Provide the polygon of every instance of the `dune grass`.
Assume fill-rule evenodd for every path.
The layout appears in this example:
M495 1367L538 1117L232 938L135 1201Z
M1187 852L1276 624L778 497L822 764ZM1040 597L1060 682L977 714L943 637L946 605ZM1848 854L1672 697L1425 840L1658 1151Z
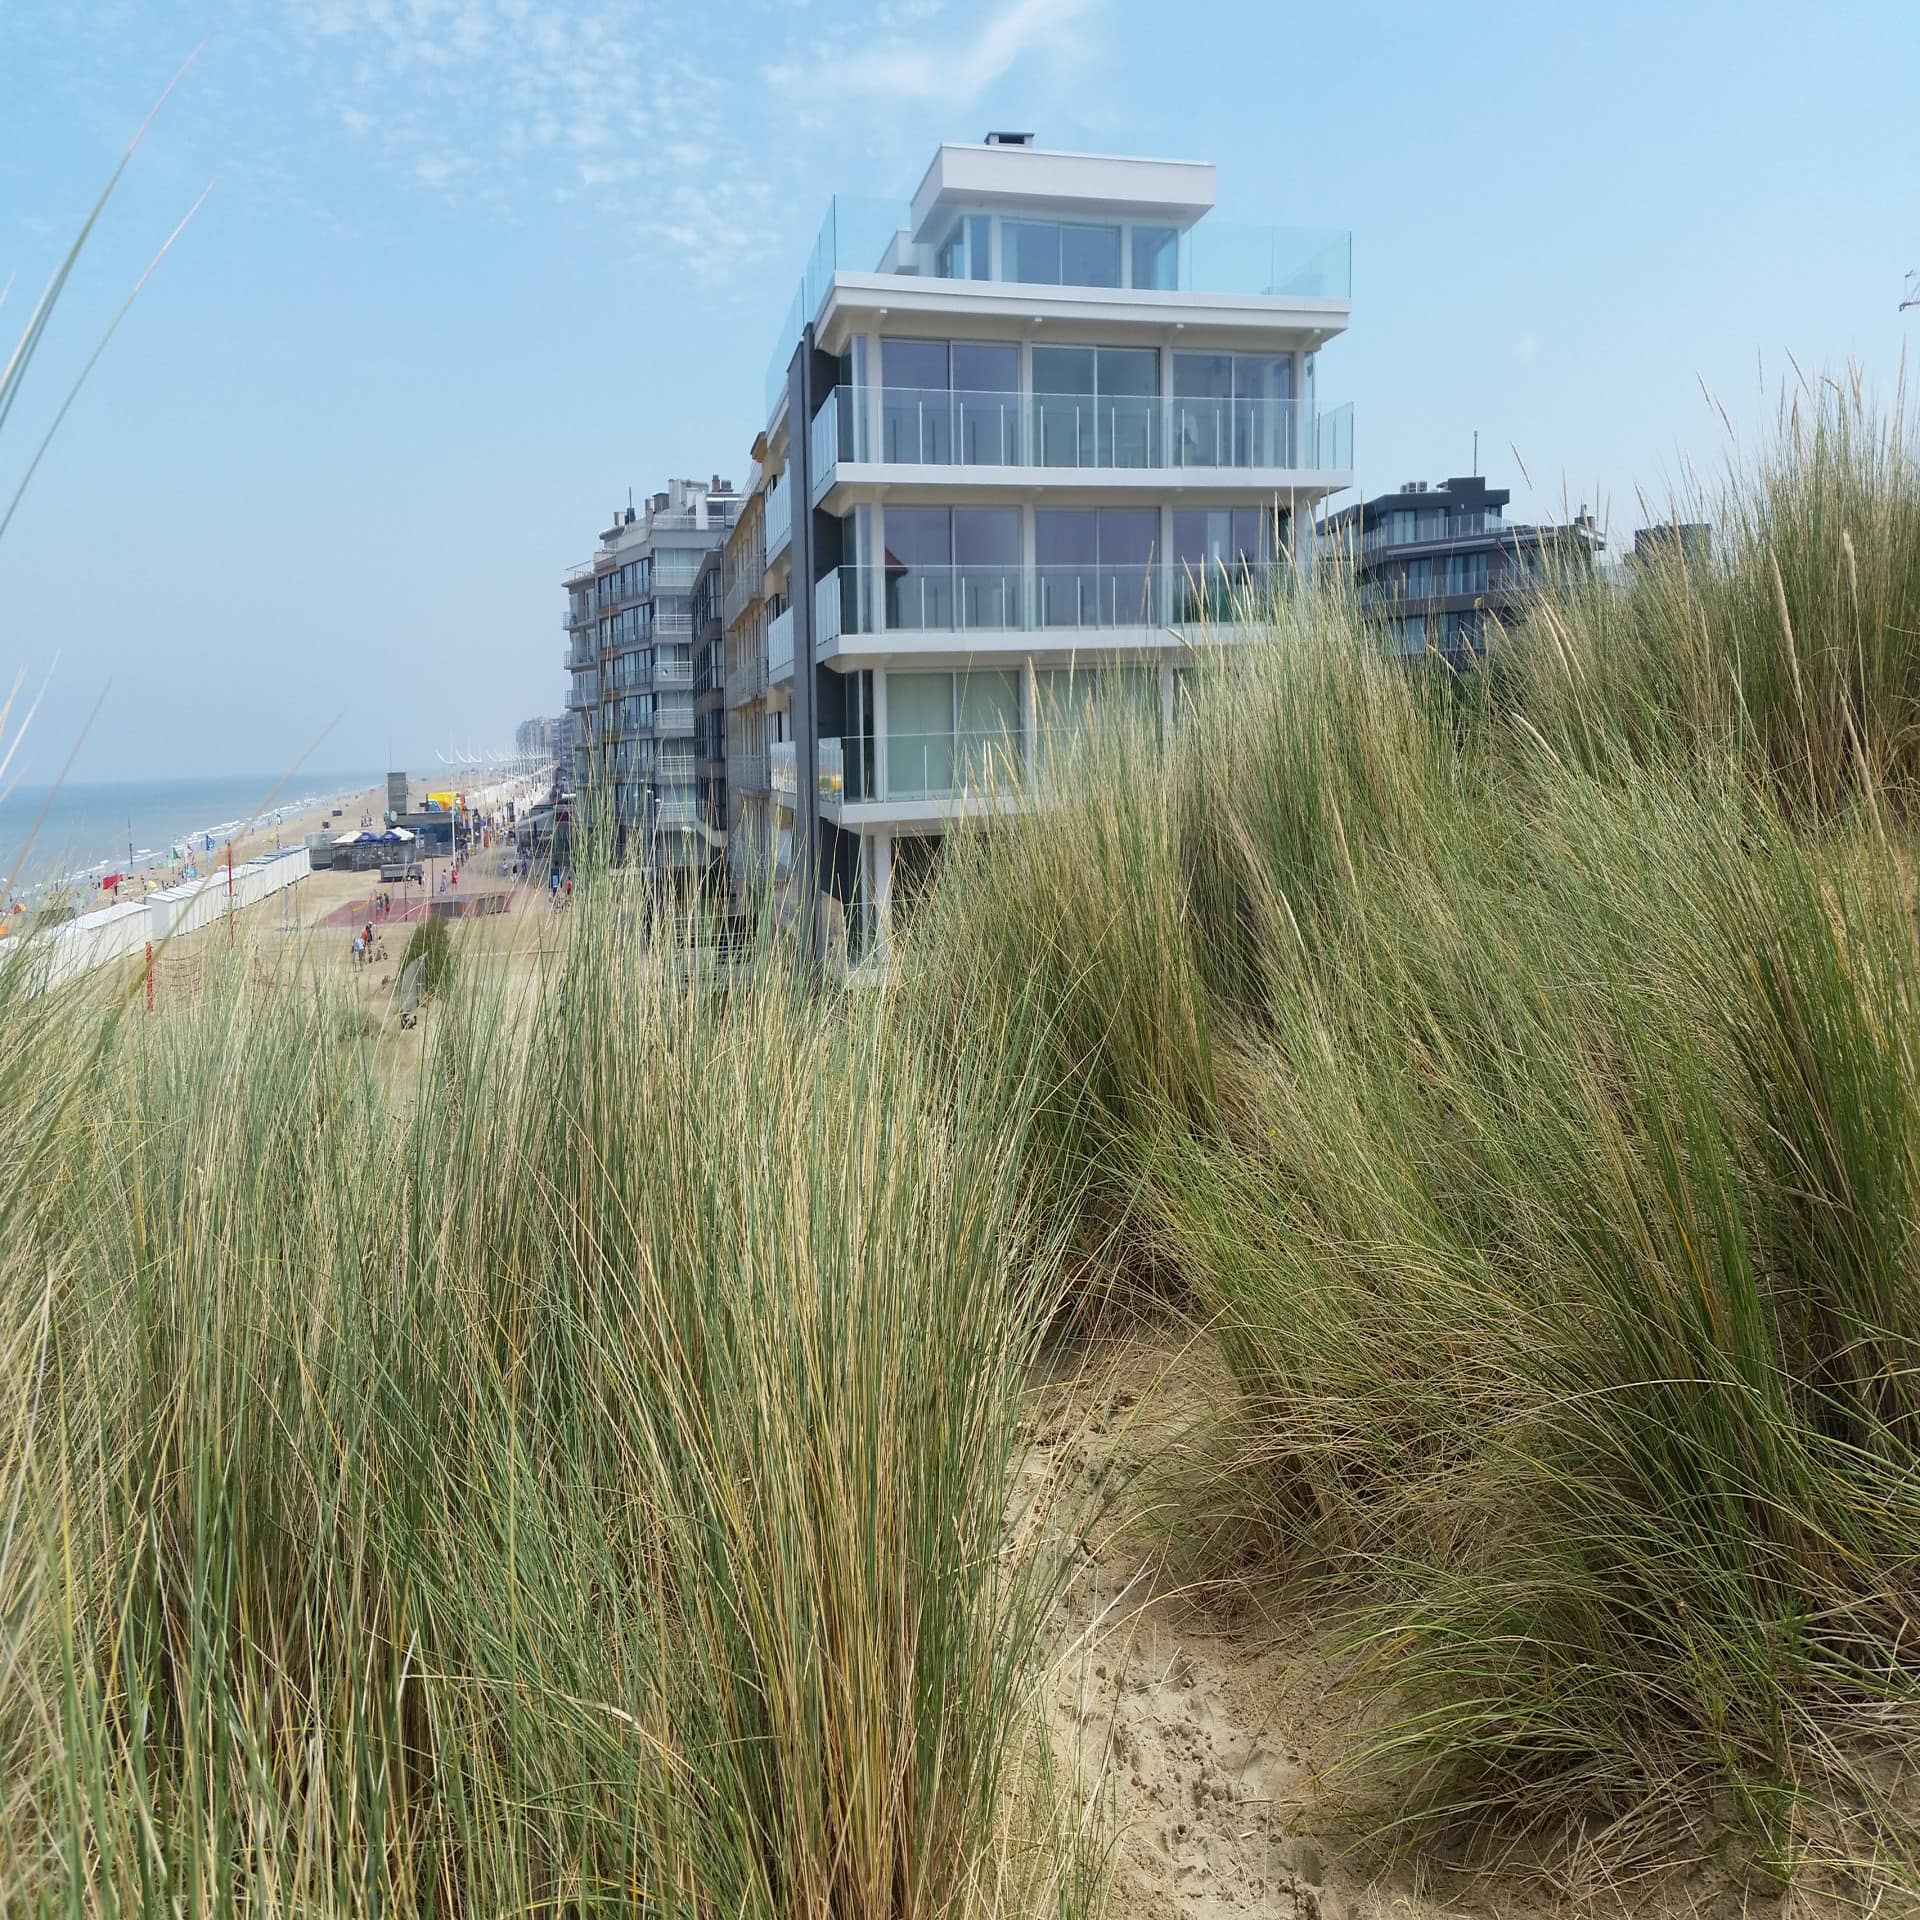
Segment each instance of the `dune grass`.
M514 1019L482 966L461 966L438 1001L417 1095L398 1100L346 1010L326 991L265 994L218 982L169 1019L98 1009L110 1032L84 1096L51 1120L32 1099L9 1109L7 1159L43 1138L34 1203L11 1211L4 1292L16 1459L5 1573L9 1644L0 1902L9 1911L619 1912L886 1915L1054 1910L1086 1865L1054 1845L1018 1767L1053 1562L1005 1543L1019 1396L1057 1271L1045 1238L1022 1217L1020 1088L944 1077L897 1034L884 997L828 1006L798 994L776 959L717 994L632 941L633 892L611 877L581 890L569 924L565 989Z
M1374 652L1330 587L1275 610L1273 644L1234 650L1167 741L1115 724L1046 805L958 850L915 959L932 993L1029 990L1049 1107L1067 1152L1060 1216L1218 1332L1240 1387L1226 1479L1186 1520L1218 1571L1322 1580L1352 1612L1356 1684L1379 1693L1377 1729L1353 1769L1373 1831L1641 1856L1706 1838L1745 1869L1811 1886L1911 1892L1920 1693L1919 1099L1912 1037L1920 1007L1911 832L1920 705L1920 478L1910 433L1843 394L1788 415L1776 455L1717 504L1720 555L1558 593L1469 680L1407 669Z

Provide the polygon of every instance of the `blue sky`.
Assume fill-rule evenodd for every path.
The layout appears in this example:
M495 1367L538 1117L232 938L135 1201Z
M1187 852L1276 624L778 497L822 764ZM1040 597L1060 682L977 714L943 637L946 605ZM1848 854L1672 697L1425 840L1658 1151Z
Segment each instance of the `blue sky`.
M1920 251L1919 6L1552 6L1520 9L1091 0L745 0L696 8L627 0L116 0L84 7L0 0L1 338L10 342L126 139L185 55L203 49L151 130L80 269L0 448L1 494L146 259L211 178L214 190L111 344L0 549L0 638L9 670L59 664L32 738L33 774L51 774L104 686L77 777L281 770L312 746L318 766L429 764L436 747L490 745L562 699L559 574L588 553L612 506L679 473L744 472L771 340L830 192L908 193L937 139L1032 127L1045 145L1214 159L1223 218L1354 229L1354 326L1321 360L1321 398L1355 402L1358 474L1367 491L1468 469L1477 427L1482 467L1539 515L1598 506L1618 538L1693 468L1711 476L1737 441L1757 446L1793 357L1810 373L1856 361L1889 394L1920 315L1896 310Z

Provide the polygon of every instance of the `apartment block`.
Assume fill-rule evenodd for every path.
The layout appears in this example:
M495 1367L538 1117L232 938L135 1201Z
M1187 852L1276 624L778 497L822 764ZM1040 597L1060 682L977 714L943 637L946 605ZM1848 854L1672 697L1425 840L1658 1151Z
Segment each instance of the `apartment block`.
M1476 476L1450 478L1433 487L1417 481L1327 517L1319 530L1323 560L1353 569L1362 613L1404 654L1438 654L1456 665L1482 657L1491 624L1513 619L1527 597L1559 573L1590 570L1605 543L1586 510L1566 525L1509 525L1504 517L1511 493Z
M1175 674L1194 646L1230 643L1265 592L1286 582L1318 502L1352 482L1352 413L1321 395L1318 355L1349 323L1351 243L1346 232L1219 224L1211 164L1052 152L1003 133L978 146L942 145L907 204L837 199L830 208L769 365L759 466L766 692L733 703L730 737L767 758L769 854L803 891L797 905L855 960L879 941L956 820L1011 803L1053 735L1094 702L1135 701L1172 724ZM743 646L755 615L737 567L729 641Z
M693 591L706 555L724 541L741 504L730 483L715 476L711 481L673 480L638 512L630 504L601 535L596 554L565 576L569 708L577 723L572 769L582 823L607 831L616 859L646 859L664 873L682 874L705 867L713 853L699 829L699 783L695 751Z

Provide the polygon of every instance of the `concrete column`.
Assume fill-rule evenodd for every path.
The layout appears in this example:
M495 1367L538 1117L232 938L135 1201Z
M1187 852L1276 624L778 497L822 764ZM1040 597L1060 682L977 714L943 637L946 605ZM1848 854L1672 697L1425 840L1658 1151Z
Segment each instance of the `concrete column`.
M889 829L875 829L863 837L863 849L868 855L869 897L872 909L875 956L885 955L890 932L890 903L893 836Z
M873 731L875 742L875 776L876 798L883 801L888 798L887 751L888 729L887 670L883 665L873 670Z
M1023 779L1030 784L1033 777L1037 705L1037 684L1033 659L1030 653L1022 660L1019 681L1019 716Z
M880 333L877 326L867 336L867 389L863 398L867 436L864 459L876 462L883 457L882 428L882 346Z
M1158 348L1158 408L1159 457L1162 466L1171 465L1173 453L1173 344L1169 340Z
M1034 404L1034 381L1031 336L1023 336L1019 344L1017 382L1020 394L1020 442L1019 459L1023 465L1032 465L1038 459L1036 414Z
M1163 654L1159 668L1163 735L1163 742L1171 743L1175 717L1175 698L1174 665L1172 656Z
M1030 502L1020 507L1021 543L1021 575L1023 602L1022 625L1030 630L1039 625L1039 580L1035 570L1037 562L1037 541L1034 505Z

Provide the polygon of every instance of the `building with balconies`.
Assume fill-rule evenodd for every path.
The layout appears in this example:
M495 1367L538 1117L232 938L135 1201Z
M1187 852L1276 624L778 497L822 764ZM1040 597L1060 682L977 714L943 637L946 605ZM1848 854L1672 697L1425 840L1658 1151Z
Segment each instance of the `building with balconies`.
M1352 411L1323 401L1317 358L1349 322L1350 236L1343 232L1237 228L1215 223L1211 164L1046 152L1023 135L991 135L982 147L942 145L909 203L833 202L769 364L763 445L767 753L776 849L822 898L802 902L827 930L839 916L855 956L885 935L896 882L924 870L954 820L1001 805L1026 783L1049 731L1091 700L1140 700L1171 723L1175 665L1194 644L1226 642L1294 565L1296 523L1310 548L1315 505L1352 481Z
M602 534L597 554L566 576L569 704L577 723L572 772L584 820L604 825L618 857L645 857L665 871L702 866L707 858L698 829L698 788L694 756L692 592L705 557L726 538L741 504L730 483L715 476L711 481L673 480L640 511L629 505Z
M1397 651L1410 656L1436 655L1459 667L1482 657L1493 625L1511 622L1529 599L1549 581L1590 572L1605 542L1586 510L1566 525L1509 525L1504 516L1512 495L1477 476L1452 477L1433 487L1419 481L1328 516L1318 530L1322 559L1351 570L1363 618Z

